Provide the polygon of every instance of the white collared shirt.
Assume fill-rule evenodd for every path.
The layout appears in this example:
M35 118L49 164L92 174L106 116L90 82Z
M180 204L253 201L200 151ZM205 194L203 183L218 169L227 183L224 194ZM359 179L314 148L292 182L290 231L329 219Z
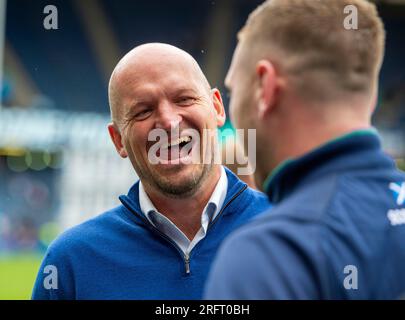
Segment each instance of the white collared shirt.
M187 237L172 221L162 214L157 211L157 210L146 193L141 182L139 184L139 201L142 212L146 217L155 227L166 235L178 245L185 255L188 255L195 245L206 236L207 229L210 221L214 219L222 208L227 193L228 181L224 167L221 165L221 176L210 198L201 215L201 227L191 242Z

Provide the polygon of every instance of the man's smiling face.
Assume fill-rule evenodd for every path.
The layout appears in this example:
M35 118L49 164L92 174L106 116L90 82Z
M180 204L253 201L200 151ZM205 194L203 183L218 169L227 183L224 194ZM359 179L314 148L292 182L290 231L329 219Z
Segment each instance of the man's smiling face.
M195 163L184 164L191 156L192 152L198 153L203 160L203 143L197 145L188 132L191 128L202 137L205 129L214 130L223 124L224 119L222 102L217 90L211 91L207 82L195 62L188 56L171 50L140 52L119 68L114 76L114 87L111 91L116 109L115 128L120 135L122 144L121 155L128 156L143 183L168 195L175 196L189 195L195 192L210 172L212 164ZM155 143L160 143L160 155L166 151L169 156L166 163L155 164L151 162L149 151ZM157 129L167 133L168 141L149 141L148 137L151 131ZM216 146L214 140L211 147L205 151L212 155ZM172 152L180 149L191 151L187 153ZM178 135L171 136L174 130L178 130ZM192 150L197 147L201 150Z

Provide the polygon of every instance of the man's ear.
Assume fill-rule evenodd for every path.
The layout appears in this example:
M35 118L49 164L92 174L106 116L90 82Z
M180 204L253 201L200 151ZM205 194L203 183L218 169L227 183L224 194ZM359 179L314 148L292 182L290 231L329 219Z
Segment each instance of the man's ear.
M259 118L263 118L273 107L278 97L277 96L278 93L277 74L273 64L268 60L263 60L258 61L256 68L256 75L259 79L258 94L258 112Z
M217 88L215 88L211 90L213 97L213 104L216 112L217 124L218 127L222 127L225 123L226 119L226 116L224 107L222 99L220 92Z
M122 137L120 132L116 125L113 123L109 123L108 126L108 130L113 143L118 153L122 158L126 158L128 155L126 150L122 143Z

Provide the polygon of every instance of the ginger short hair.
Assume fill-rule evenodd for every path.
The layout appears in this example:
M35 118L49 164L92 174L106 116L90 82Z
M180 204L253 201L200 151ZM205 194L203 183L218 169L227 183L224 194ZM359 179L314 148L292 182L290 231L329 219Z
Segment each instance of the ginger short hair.
M245 25L238 35L240 42L246 42L250 55L259 55L272 61L279 70L289 76L296 91L303 96L319 100L331 99L336 94L341 95L347 93L369 93L378 82L378 76L384 53L385 33L383 23L377 12L375 5L365 0L267 0L251 13ZM349 14L344 12L344 8L349 5L356 6L358 17L358 29L346 29L344 23Z

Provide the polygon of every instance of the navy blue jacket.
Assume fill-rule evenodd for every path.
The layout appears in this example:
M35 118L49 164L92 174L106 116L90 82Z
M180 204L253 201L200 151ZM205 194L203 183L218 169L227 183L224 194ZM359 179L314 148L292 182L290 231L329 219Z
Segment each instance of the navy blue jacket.
M223 244L213 265L204 296L209 299L391 299L404 298L405 288L405 174L396 169L394 161L382 152L378 135L371 131L356 131L350 134L330 142L298 159L288 161L273 174L267 184L267 193L274 206L270 212L259 217L230 236Z
M40 268L32 295L32 299L201 299L205 281L216 251L224 237L246 221L267 209L269 205L266 195L250 189L227 169L228 189L224 204L220 212L209 225L206 237L193 248L188 262L179 247L151 224L141 212L139 204L139 183L134 184L127 196L120 196L121 205L65 232L50 245ZM57 270L57 290L52 278ZM189 263L190 273L186 272L186 263Z

